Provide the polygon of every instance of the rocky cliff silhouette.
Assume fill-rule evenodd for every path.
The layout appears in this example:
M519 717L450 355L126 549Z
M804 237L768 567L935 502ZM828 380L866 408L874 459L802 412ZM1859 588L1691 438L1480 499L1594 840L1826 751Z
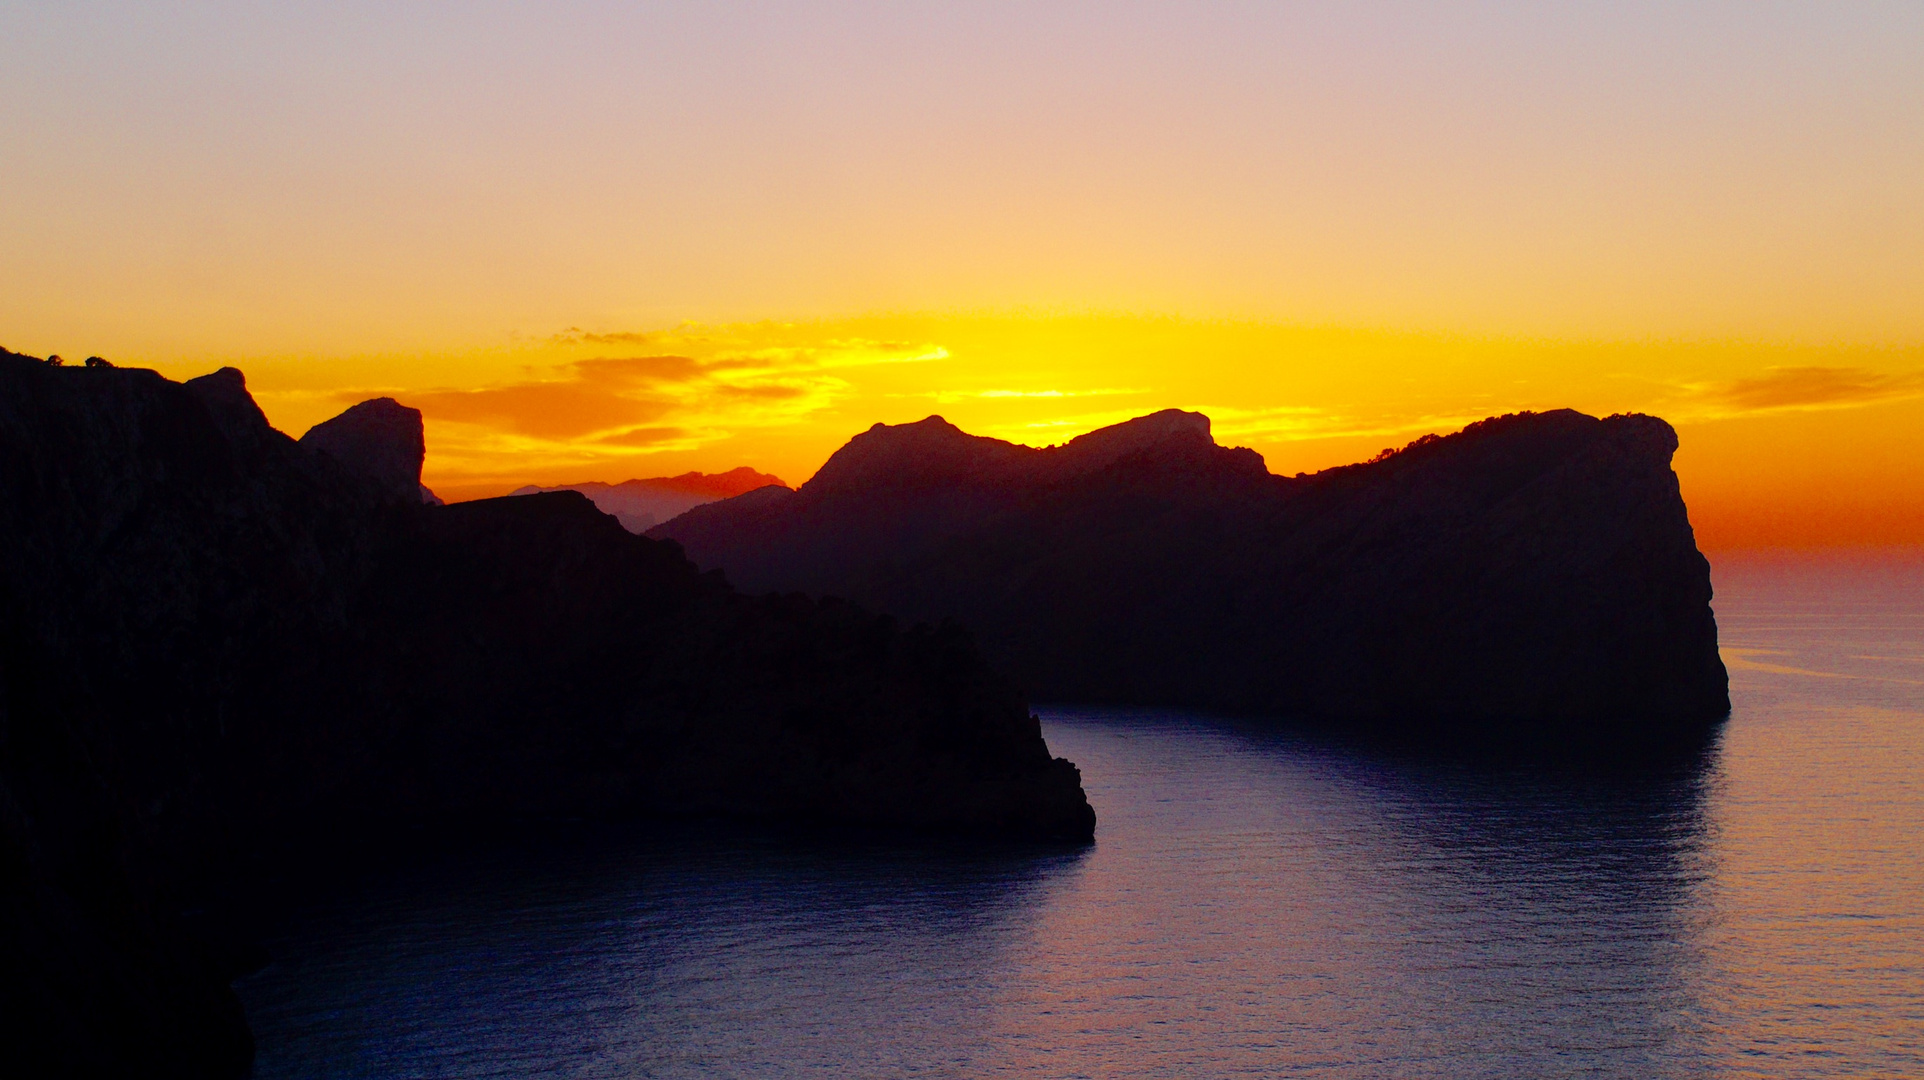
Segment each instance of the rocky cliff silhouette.
M675 545L634 536L575 492L442 506L423 503L420 414L387 400L359 405L297 442L270 428L232 368L179 385L146 370L69 367L4 353L0 361L0 702L1 984L9 1059L46 1063L36 1075L239 1076L252 1051L229 981L242 961L180 913L209 879L277 861L340 857L418 827L477 830L510 818L700 814L878 824L1086 841L1095 822L1072 764L1050 757L1035 719L958 628L910 630L844 602L738 595L719 575L699 573Z
M1272 476L1254 451L1217 446L1205 416L1170 409L1041 450L968 435L938 417L858 434L797 491L770 488L692 510L649 534L677 539L702 567L724 569L739 588L837 595L910 619L957 618L975 630L989 655L1041 699L1195 705L1458 736L1587 743L1599 749L1696 735L1729 710L1726 674L1718 655L1707 560L1698 552L1670 462L1677 438L1663 420L1635 415L1598 419L1567 410L1491 418L1447 437L1428 437L1371 462L1299 477Z

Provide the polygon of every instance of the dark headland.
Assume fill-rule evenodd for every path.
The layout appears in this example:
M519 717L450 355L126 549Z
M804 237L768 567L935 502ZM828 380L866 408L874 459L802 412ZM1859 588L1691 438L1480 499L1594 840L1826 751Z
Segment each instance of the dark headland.
M1258 453L1216 445L1206 416L1170 409L1041 450L966 434L938 417L858 434L799 490L772 487L694 509L648 534L676 539L703 568L723 568L738 588L839 595L913 621L954 617L973 629L992 660L1039 700L1181 705L1310 719L1349 728L1390 728L1445 741L1576 743L1603 752L1697 738L1729 712L1726 671L1719 657L1708 563L1698 550L1670 461L1678 441L1666 422L1637 414L1599 419L1568 410L1492 418L1445 437L1428 437L1369 462L1296 477L1270 475Z
M421 416L387 399L360 404L297 442L270 427L232 368L180 384L145 370L63 366L5 352L0 357L0 836L4 849L0 975L7 1057L28 1076L241 1076L252 1056L248 1031L228 982L246 958L182 916L206 881L273 861L339 857L421 827L470 830L526 818L722 815L1088 840L1095 822L1073 765L1049 755L1035 718L959 629L909 628L845 602L792 595L749 598L691 564L675 544L634 536L573 491L439 507L420 484Z

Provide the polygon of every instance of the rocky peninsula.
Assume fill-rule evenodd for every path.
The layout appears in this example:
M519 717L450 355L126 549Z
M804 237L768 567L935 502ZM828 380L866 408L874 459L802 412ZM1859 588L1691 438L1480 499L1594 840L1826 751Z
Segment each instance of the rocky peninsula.
M0 959L11 1057L59 1064L46 1075L241 1076L252 1046L229 982L240 960L180 915L205 880L326 850L332 858L417 827L476 830L523 818L730 815L1087 841L1095 823L1073 764L1051 757L1028 707L956 626L910 628L841 600L740 595L719 574L699 572L676 544L635 536L573 491L440 506L421 485L421 415L388 399L362 403L296 441L270 427L233 368L178 384L147 370L58 365L9 353L0 356L0 838L7 863Z
M1273 476L1255 451L1218 446L1205 416L1171 409L1090 433L1059 447L1033 448L966 434L939 417L858 434L798 490L772 487L694 509L648 534L678 540L702 567L723 569L740 588L836 595L909 619L956 618L974 630L992 659L1041 700L1181 705L1314 719L1349 728L1390 726L1439 738L1577 743L1602 751L1699 735L1729 711L1726 674L1718 653L1708 562L1697 548L1671 461L1678 439L1664 421L1639 414L1598 419L1569 410L1498 417L1355 464L1310 475Z

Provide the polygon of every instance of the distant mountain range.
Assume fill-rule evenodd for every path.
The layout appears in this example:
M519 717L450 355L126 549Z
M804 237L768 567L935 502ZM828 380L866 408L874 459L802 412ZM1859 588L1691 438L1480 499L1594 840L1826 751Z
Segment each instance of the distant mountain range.
M1637 742L1697 732L1729 711L1705 558L1698 552L1670 460L1677 440L1668 424L1648 416L1591 417L1567 410L1491 418L1447 437L1428 437L1371 462L1295 477L1271 475L1255 451L1216 445L1206 416L1171 409L1042 450L969 435L938 417L858 434L800 489L767 488L696 508L649 532L678 542L703 568L722 569L739 588L843 596L912 621L961 620L994 660L1042 700L1170 704L1556 741Z
M785 486L778 477L745 467L718 474L689 472L677 476L633 479L616 484L594 481L548 487L528 485L511 492L515 496L567 490L585 494L601 511L616 517L629 532L642 533L659 523L667 521L695 507L769 486Z

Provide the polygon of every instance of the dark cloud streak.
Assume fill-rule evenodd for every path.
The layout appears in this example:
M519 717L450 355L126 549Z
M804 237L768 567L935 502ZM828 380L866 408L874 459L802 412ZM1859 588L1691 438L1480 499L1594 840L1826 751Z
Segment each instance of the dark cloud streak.
M603 384L632 385L687 382L702 377L710 366L687 356L673 355L659 355L622 358L599 358L577 361L572 364L578 378L583 381Z
M637 428L601 437L595 440L598 443L617 446L642 447L654 446L683 439L687 436L687 431L682 428L670 426L654 426Z
M662 418L679 404L675 399L616 394L577 382L543 382L476 390L435 390L410 394L406 403L421 409L430 419L500 426L525 434L543 438L568 439L611 428L625 427Z
M1809 366L1770 369L1766 374L1737 380L1717 390L1714 395L1726 403L1748 411L1796 408L1843 407L1924 394L1924 373L1884 374L1858 368Z

